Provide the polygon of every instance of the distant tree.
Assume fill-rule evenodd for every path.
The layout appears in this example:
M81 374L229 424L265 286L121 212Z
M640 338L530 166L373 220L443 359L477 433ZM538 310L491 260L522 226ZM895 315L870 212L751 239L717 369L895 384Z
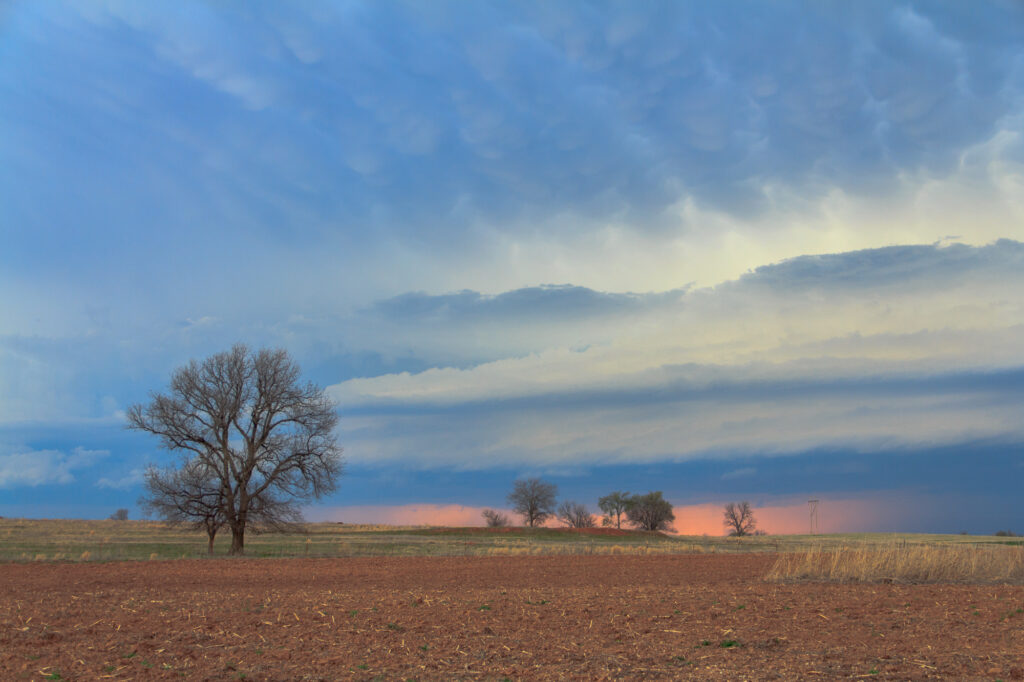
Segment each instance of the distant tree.
M114 513L110 515L109 520L124 521L128 520L129 516L129 510L125 508L118 508Z
M614 526L621 530L621 523L633 499L628 492L622 491L616 491L599 499L598 504L599 508L604 512L604 516L602 520L602 525L607 526Z
M753 511L748 501L744 501L740 503L729 503L725 506L723 523L726 527L730 536L741 537L751 535L755 531L756 523Z
M512 506L515 512L523 516L525 523L528 527L534 527L541 524L554 513L557 493L557 485L546 483L538 478L516 480L513 490L506 499Z
M1000 537L1017 537L1017 534L1012 531L1008 530L1000 530L995 533L995 536Z
M558 507L557 514L558 519L571 528L591 528L596 525L594 517L589 511L585 505L570 501L565 501Z
M219 476L208 468L200 458L192 458L179 469L172 468L162 469L152 466L147 469L144 476L145 495L138 502L147 514L156 516L172 524L185 525L194 529L202 529L208 534L208 554L213 554L216 533L226 520L225 507L225 492Z
M223 495L224 523L232 530L231 554L243 554L245 529L267 527L288 528L301 519L298 502L318 498L333 491L342 468L341 451L336 442L334 431L338 419L333 401L317 385L300 383L300 370L285 351L264 349L254 353L242 344L198 362L194 360L173 372L168 394L153 393L148 405L135 404L128 409L128 427L158 436L163 447L183 454L183 466L195 458L214 476Z
M500 527L505 527L509 525L509 520L507 515L491 509L483 509L482 515L486 523L487 527L495 528Z
M640 529L649 531L672 530L671 523L675 518L672 506L668 501L663 499L661 490L642 495L634 495L631 499L626 514L628 521L636 527Z

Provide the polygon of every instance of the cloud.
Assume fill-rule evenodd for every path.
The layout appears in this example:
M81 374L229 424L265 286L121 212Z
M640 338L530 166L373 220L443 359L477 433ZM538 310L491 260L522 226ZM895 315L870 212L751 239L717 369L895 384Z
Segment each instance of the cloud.
M641 308L652 300L663 299L682 292L668 292L659 296L600 292L584 287L569 285L545 285L537 287L527 287L494 295L489 295L467 290L451 294L431 295L421 292L408 293L375 303L367 312L404 323L478 323L490 319L552 322L552 318L584 318L602 315L620 314Z
M100 488L114 489L119 490L127 490L135 487L142 483L143 479L144 470L136 467L123 476L116 478L101 477L97 480L95 485Z
M614 288L596 277L652 277L642 259L670 270L672 261L620 243L655 237L666 257L690 253L709 237L782 243L787 255L878 244L889 226L854 220L842 234L820 227L837 200L876 205L889 196L909 203L920 189L953 177L1010 199L1020 159L1022 56L1019 7L994 4L975 9L968 22L954 6L875 5L853 8L794 2L756 9L671 3L601 9L529 3L470 11L458 4L234 7L188 3L178 10L116 2L80 4L77 13L36 8L18 10L5 73L13 91L8 152L14 180L2 195L9 217L36 228L10 244L27 273L42 260L33 245L72 219L102 226L90 244L54 244L46 258L110 278L100 263L75 257L81 247L103 254L121 250L134 225L157 219L162 227L133 245L147 267L175 280L183 265L230 283L235 273L209 274L215 260L182 245L200 238L212 248L246 248L250 261L281 262L282 245L299 236L322 254L316 280L382 290L409 291L429 278L431 290L476 286L496 276L493 263L479 263L472 282L451 280L453 260L463 276L483 252L501 264L502 287L513 288L516 271L529 282L567 281ZM365 264L370 257L378 265L350 281L329 266ZM819 227L813 249L790 227L801 222ZM718 270L688 277L710 284L738 273ZM59 166L35 151L62 144ZM46 201L55 183L68 189L64 202ZM901 242L927 239L927 226L916 226ZM607 268L608 256L631 257L622 267ZM699 271L708 261L697 254L686 265ZM416 262L413 273L394 265L401 260ZM572 272L556 277L574 253Z
M328 389L346 410L345 433L352 456L370 461L412 460L421 465L492 466L495 462L546 463L652 461L746 453L772 454L826 446L873 450L1022 434L1015 414L1022 397L1014 385L1023 363L1022 244L1004 240L985 247L922 245L797 258L761 268L719 287L623 297L586 293L581 299L613 303L582 308L547 322L542 295L534 315L467 291L452 297L417 297L388 302L379 309L388 317L396 306L413 308L409 330L416 329L420 351L429 356L436 345L464 358L479 344L502 356L468 365L351 379ZM536 292L526 291L508 297L530 299ZM578 289L555 291L579 297ZM397 326L395 338L406 338Z
M866 371L887 373L895 363L908 370L946 371L950 367L1012 365L1023 359L1013 346L1021 331L1013 312L1024 304L1011 282L1019 282L1024 268L1024 244L1003 240L985 247L951 246L890 247L822 256L805 256L770 265L714 288L638 295L604 294L577 287L520 290L489 298L471 291L437 298L419 294L383 302L359 321L372 325L394 323L394 337L407 344L406 335L416 328L418 351L429 355L443 346L466 358L482 339L495 357L468 367L440 367L424 371L350 380L331 388L342 403L356 404L397 398L419 402L454 402L489 398L504 399L570 391L633 390L652 387L701 386L751 380L795 381L804 376L855 377ZM527 303L521 307L506 305L504 299ZM589 305L573 305L574 299L585 300Z
M0 362L9 385L25 389L0 396L10 403L13 421L67 419L69 412L100 420L164 384L175 365L227 347L241 336L254 345L286 345L318 382L329 385L342 410L343 441L354 460L415 462L419 466L486 466L499 461L576 463L667 459L749 452L769 453L826 445L876 449L883 445L946 442L1018 432L1011 414L1019 398L1008 388L1021 365L1022 245L1006 239L986 246L912 245L795 258L759 268L720 286L641 293L608 292L577 286L528 287L492 295L469 291L438 295L412 293L371 304L346 315L291 316L275 324L222 322L197 330L175 327L158 344L116 343L102 335L62 340L17 336L0 339ZM81 404L63 404L73 393L59 386L90 386Z
M934 245L918 245L896 246L843 253L798 256L777 264L763 265L740 279L740 286L767 287L779 292L804 290L811 288L853 296L859 295L866 289L879 290L890 287L899 287L901 292L923 287L947 287L970 275L987 278L1024 269L1024 243L1002 239L990 245L978 248L956 243L941 247Z
M744 467L724 473L721 477L722 480L751 477L757 474L757 470L755 467Z
M818 386L751 385L754 395L746 396L743 386L706 390L690 396L662 392L657 389L596 397L570 395L556 399L465 405L444 410L415 408L368 411L343 419L342 436L351 459L389 467L399 462L419 468L444 467L484 470L500 466L559 467L567 465L630 464L727 458L769 457L828 447L863 453L959 443L987 437L1024 438L1017 416L1021 399L1019 391L996 387L1010 378L959 390L943 387L940 380L893 393L886 383L863 382L845 391L840 385Z
M780 3L738 11L728 4L587 5L526 2L512 5L325 3L236 7L188 2L176 7L110 2L71 5L20 4L7 15L0 85L4 107L0 138L0 291L17 291L0 316L0 426L119 423L119 410L165 384L172 368L240 341L286 347L341 403L344 441L352 460L423 467L584 468L592 463L767 456L826 445L863 450L1017 436L1023 314L1020 248L1024 233L1024 45L1020 6ZM75 441L46 449L56 468Z
M75 481L75 472L92 466L110 455L108 450L88 450L77 446L69 453L57 450L34 450L27 448L16 448L8 454L0 454L0 488L12 488L53 484L68 484Z
M827 339L811 328L837 318L813 296L848 296L898 273L890 286L943 287L963 266L956 248L939 253L923 245L957 233L968 246L1024 236L1024 118L1019 105L1024 86L1017 8L989 5L965 17L954 7L871 6L855 9L791 3L755 10L670 4L616 8L530 3L467 10L457 5L324 4L235 8L186 3L176 10L116 2L59 9L34 3L13 10L0 77L8 103L0 133L0 224L9 225L0 257L0 290L22 292L0 314L0 419L6 422L98 417L97 395L114 395L121 405L142 398L180 363L244 341L291 348L322 383L439 368L430 396L471 394L457 385L489 378L499 395L534 394L563 355L567 364L547 385L557 391L573 384L564 373L601 366L595 391L612 381L635 386L638 372L678 363L734 364L765 358L722 357L729 347L765 355L731 330L762 325L767 343L793 327L816 345L910 356L919 346L912 335L892 336L866 301ZM903 306L934 339L958 334L930 307ZM804 320L778 314L782 287L808 307ZM770 287L769 315L760 314L757 287ZM843 254L851 251L892 262L860 264ZM675 335L687 352L650 345ZM966 301L972 315L1013 315L1013 310L983 311ZM903 259L916 262L926 277L899 267ZM885 244L906 244L905 251L866 251ZM727 319L731 295L743 323ZM969 257L996 258L997 246ZM737 293L706 289L732 282Z

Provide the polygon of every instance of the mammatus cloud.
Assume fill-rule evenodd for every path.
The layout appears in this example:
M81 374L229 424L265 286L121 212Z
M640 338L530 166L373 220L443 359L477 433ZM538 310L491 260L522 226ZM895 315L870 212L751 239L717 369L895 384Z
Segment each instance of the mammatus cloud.
M7 454L0 454L0 488L9 488L50 484L68 484L74 482L76 472L90 467L111 455L107 450L88 450L77 446L69 453L58 450L34 450L27 448L15 448Z
M387 202L400 219L432 209L451 219L492 221L497 213L531 218L563 212L652 218L687 195L708 206L747 213L772 203L780 187L811 195L834 185L876 193L910 169L950 170L966 146L990 139L1016 104L1020 34L1006 27L1020 25L1020 8L995 3L974 9L970 25L989 29L979 33L967 28L955 7L900 4L816 11L812 3L794 2L757 9L662 2L597 13L582 3L553 8L543 2L468 10L462 4L317 6L313 10L193 7L187 15L128 3L81 7L83 23L101 35L116 26L136 33L143 65L158 65L243 113L275 112L288 126L254 152L260 167L280 162L292 185L278 195L302 189L321 203L332 188L363 219ZM295 149L319 132L324 149ZM414 180L427 169L435 169L429 188ZM326 170L342 184L315 179ZM255 31L235 31L243 18Z
M6 237L1 287L26 293L0 319L0 333L71 336L90 324L115 330L111 344L142 334L152 343L170 334L165 316L274 326L290 315L344 314L373 300L410 291L510 291L542 282L569 282L601 291L672 290L689 284L713 285L768 262L803 254L846 251L896 243L927 243L954 233L971 245L1024 236L1021 173L1024 145L1021 9L1012 3L972 6L969 21L955 5L818 6L810 2L775 3L762 9L670 3L597 10L585 4L526 3L468 10L463 5L336 4L238 8L186 3L187 9L114 2L60 7L21 4L11 12L0 76L4 123L0 130L2 224L20 226ZM69 224L88 241L63 234Z

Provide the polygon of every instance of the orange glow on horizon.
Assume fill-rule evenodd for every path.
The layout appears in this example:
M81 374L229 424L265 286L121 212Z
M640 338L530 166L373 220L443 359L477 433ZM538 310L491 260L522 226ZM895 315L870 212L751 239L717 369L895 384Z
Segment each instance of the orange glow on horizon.
M682 505L673 507L676 518L674 523L677 533L684 535L698 535L721 536L727 532L723 523L724 503L708 503L697 505ZM807 504L794 504L787 505L754 507L754 512L757 528L771 534L803 534L809 532L809 525ZM821 523L821 532L826 532L824 523Z
M482 513L487 507L479 507L454 504L408 504L406 505L371 505L322 508L315 510L312 516L318 520L341 522L355 524L364 524L462 527L485 526ZM510 524L517 525L519 517L508 510L493 508L509 516Z
M463 527L485 526L481 513L486 507L451 504L408 504L404 505L369 505L313 508L309 511L311 520L364 524ZM855 532L883 528L889 520L900 518L901 503L883 498L834 500L823 498L819 510L819 533ZM805 501L754 507L757 528L772 534L807 534L809 530L809 510ZM727 534L723 522L724 502L674 506L676 533L684 535L721 536ZM493 508L509 516L510 525L522 525L521 517L507 509ZM558 528L561 524L550 518L545 526Z
M896 530L901 519L908 519L908 508L915 503L906 496L896 500L881 496L861 499L834 499L822 498L818 510L818 533L832 533ZM781 534L808 534L810 530L809 508L805 500L783 504L753 507L758 529L772 535ZM686 535L726 535L723 519L725 502L694 505L681 505L673 507L676 517L675 526L678 533Z

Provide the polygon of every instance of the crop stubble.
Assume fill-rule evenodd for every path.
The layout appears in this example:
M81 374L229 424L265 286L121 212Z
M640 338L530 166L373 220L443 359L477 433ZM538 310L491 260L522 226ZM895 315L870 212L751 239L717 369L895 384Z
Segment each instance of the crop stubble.
M624 556L436 557L256 560L195 560L85 564L0 564L0 678L40 679L58 673L62 679L408 679L589 679L648 678L763 679L893 678L1024 679L1024 586L772 584L761 580L775 556L745 555Z

